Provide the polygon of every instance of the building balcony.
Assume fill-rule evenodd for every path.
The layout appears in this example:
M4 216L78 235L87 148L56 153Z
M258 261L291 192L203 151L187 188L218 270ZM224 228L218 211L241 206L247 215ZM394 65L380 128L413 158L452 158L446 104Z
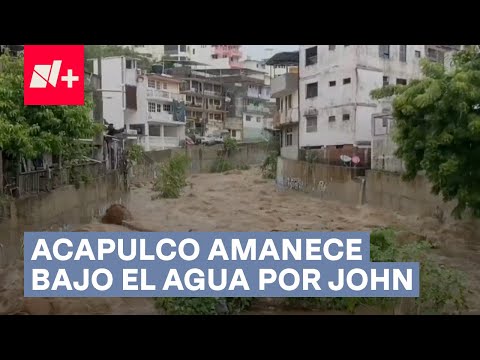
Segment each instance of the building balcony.
M175 148L180 146L180 137L154 136L142 136L139 141L141 146L147 151L163 150L170 148Z
M169 112L163 111L161 112L148 112L147 115L147 123L165 124L178 125L184 125L185 123L186 122L180 121L174 121L173 118L173 114Z
M201 92L198 88L185 86L181 86L180 92L181 91L183 93L194 93L201 94Z
M222 96L221 92L209 90L204 90L203 93L204 95L209 96L218 96L218 97Z
M299 117L299 113L298 108L291 108L283 111L279 111L275 112L274 117L274 121L278 126L291 124L298 123Z
M171 101L175 100L177 101L184 102L185 100L185 95L181 94L178 94L165 91L156 89L148 88L147 91L147 99L158 100Z
M239 69L243 68L243 64L239 62L235 61L231 61L230 60L229 65L232 69Z
M217 55L222 58L224 56L229 58L231 57L235 57L239 58L242 57L242 53L239 49L238 47L233 47L226 45L221 45L214 47L213 53Z
M270 113L270 109L267 107L262 106L260 105L256 105L250 104L245 107L245 111L250 112L263 114L267 114Z
M264 100L270 100L271 97L270 94L264 91L263 90L260 94L257 89L250 89L250 87L247 91L247 96L251 98L259 99Z
M292 73L287 73L276 77L271 80L271 97L278 98L286 96L291 94L298 90L298 74Z

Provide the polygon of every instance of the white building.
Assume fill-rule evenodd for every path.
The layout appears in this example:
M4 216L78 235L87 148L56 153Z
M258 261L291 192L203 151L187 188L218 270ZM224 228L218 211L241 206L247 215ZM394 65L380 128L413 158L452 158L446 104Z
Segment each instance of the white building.
M199 69L204 69L211 68L220 69L241 68L242 66L241 62L243 55L241 49L241 45L164 45L164 54L173 60L180 61L191 61L203 64L196 67Z
M410 80L421 76L420 59L425 57L426 49L425 45L300 45L300 82L299 87L300 103L299 144L300 148L322 148L328 151L329 162L337 160L343 155L360 157L361 165L368 165L370 155L362 149L369 149L372 141L371 119L373 114L390 110L390 103L383 101L375 101L371 99L370 92L387 84L407 84Z
M371 121L372 140L371 159L371 168L373 169L394 172L404 172L405 168L404 164L400 159L395 156L397 146L393 139L393 135L395 130L395 120L390 111L373 113ZM452 57L455 52L464 48L464 45L425 45L425 56L432 61L443 63L447 70L452 68Z
M156 61L160 61L162 58L164 54L164 45L129 45L129 47L137 53L140 54L147 55L151 55L153 60Z
M103 102L103 117L109 123L113 124L116 129L124 128L129 135L136 134L139 142L147 151L178 147L185 138L185 96L180 93L180 85L181 81L165 75L151 74L142 74L137 67L135 59L122 56L103 58L101 62L101 83ZM98 74L98 67L95 63L94 72Z
M271 68L277 68L281 66L289 71L282 75L272 78L271 85L272 98L276 101L276 111L273 119L274 127L280 130L280 138L281 156L290 159L298 160L298 144L299 134L298 130L299 118L299 80L298 71L299 53L298 52L286 52L277 54L267 61Z

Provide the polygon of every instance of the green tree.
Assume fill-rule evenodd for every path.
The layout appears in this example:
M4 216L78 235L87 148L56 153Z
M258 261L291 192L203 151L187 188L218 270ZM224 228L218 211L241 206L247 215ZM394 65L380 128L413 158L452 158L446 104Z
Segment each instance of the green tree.
M86 106L23 106L23 59L4 54L0 58L0 148L9 158L19 160L20 158L33 159L37 158L45 153L51 153L55 155L60 155L66 160L77 158L83 154L85 145L80 144L77 139L91 138L103 128L92 121L90 114L92 107L90 97L86 95Z
M387 98L393 96L393 114L395 121L394 139L398 147L396 155L403 160L406 168L405 180L413 180L418 172L423 170L431 183L433 193L442 195L444 201L457 199L457 205L452 214L459 218L468 207L476 216L480 216L480 172L477 161L480 157L480 56L476 47L471 47L454 55L451 69L447 69L442 65L424 60L421 65L424 76L421 80L415 80L404 86L389 86L372 91L372 98Z
M133 49L117 45L85 45L85 62L86 69L91 70L88 61L90 59L101 57L118 56L126 56L133 57L138 59L138 67L144 70L150 71L153 63L151 57L135 52Z

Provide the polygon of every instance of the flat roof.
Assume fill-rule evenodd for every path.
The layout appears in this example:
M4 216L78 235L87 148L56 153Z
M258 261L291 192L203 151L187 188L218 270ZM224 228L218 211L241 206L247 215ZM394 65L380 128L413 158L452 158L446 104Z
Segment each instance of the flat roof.
M232 68L227 68L223 69L219 68L217 69L195 69L195 71L204 72L213 75L236 75L257 74L265 74L265 72L264 71L256 70L245 68L240 68L236 69Z
M155 62L154 65L162 65L163 62L172 63L177 63L183 65L196 65L209 66L208 64L190 60L177 60L173 58L171 59L165 58L160 61Z
M144 75L140 75L139 77L144 77L153 78L169 82L178 83L182 83L183 81L179 79L170 76L166 76L162 74L152 73L148 73Z

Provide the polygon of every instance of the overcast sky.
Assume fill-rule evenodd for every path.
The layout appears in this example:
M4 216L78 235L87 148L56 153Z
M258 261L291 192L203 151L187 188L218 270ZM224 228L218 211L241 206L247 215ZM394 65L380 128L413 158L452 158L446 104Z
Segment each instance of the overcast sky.
M276 53L284 51L293 51L298 50L299 45L243 45L243 48L247 56L249 56L253 59L261 60L262 59L268 58ZM265 49L274 49L269 51Z

